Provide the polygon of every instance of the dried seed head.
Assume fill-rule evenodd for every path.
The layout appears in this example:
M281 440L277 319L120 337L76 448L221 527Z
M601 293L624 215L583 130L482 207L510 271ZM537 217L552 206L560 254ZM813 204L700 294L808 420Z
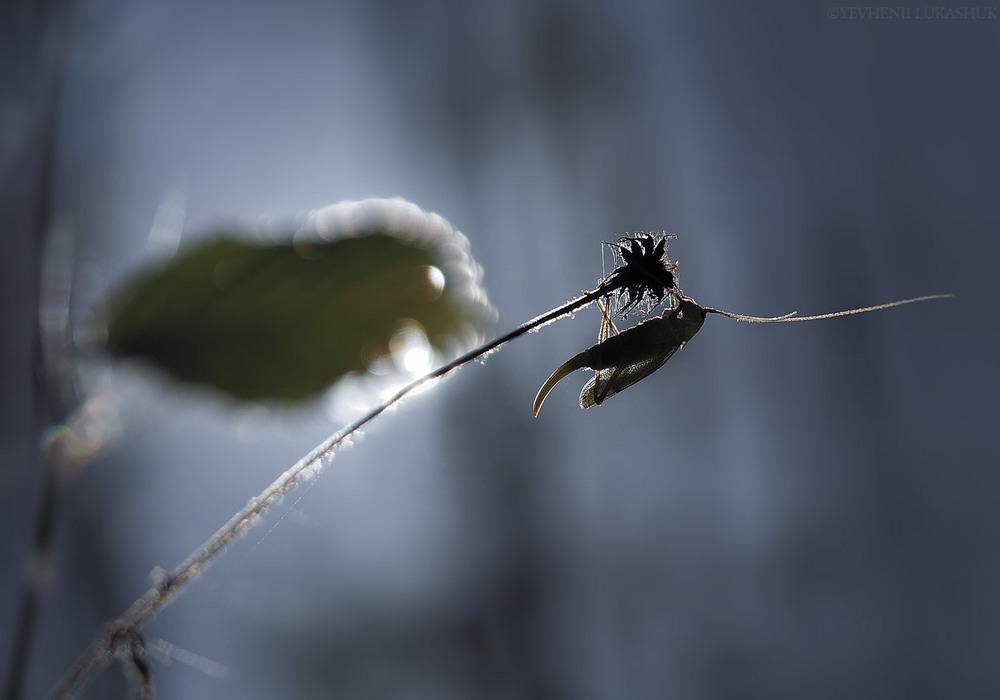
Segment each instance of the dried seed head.
M618 311L623 314L646 299L660 303L668 295L676 298L680 298L680 291L676 286L674 271L677 265L668 259L666 254L668 236L659 236L649 233L642 233L632 237L624 237L609 245L621 256L622 264L613 271L603 283L609 294L614 291L618 292Z

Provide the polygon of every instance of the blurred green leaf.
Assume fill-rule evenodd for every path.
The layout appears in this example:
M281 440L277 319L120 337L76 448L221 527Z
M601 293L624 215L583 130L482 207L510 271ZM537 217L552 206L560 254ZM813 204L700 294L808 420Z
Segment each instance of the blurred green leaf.
M435 216L436 235L428 237L410 229L428 215L412 205L392 200L368 200L360 223L351 221L347 238L329 224L332 207L310 219L321 235L296 237L286 242L255 241L229 233L216 236L170 260L166 266L139 279L118 300L109 314L108 348L117 355L145 358L177 379L222 390L239 400L301 401L315 396L347 373L367 369L376 359L389 357L393 336L420 328L432 346L443 354L457 350L463 336L481 335L488 307L475 285L476 267L466 253L464 238ZM371 202L419 211L415 220L385 219L384 211Z

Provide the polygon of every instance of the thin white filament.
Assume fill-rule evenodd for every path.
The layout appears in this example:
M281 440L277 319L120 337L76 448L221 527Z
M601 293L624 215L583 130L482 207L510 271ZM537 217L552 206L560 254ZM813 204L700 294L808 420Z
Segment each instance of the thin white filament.
M704 312L717 314L740 321L757 323L780 322L793 322L819 320L880 310L928 300L953 297L953 294L934 294L876 305L816 315L804 316L796 316L796 312L791 312L782 316L772 317L760 317L744 315L711 308L705 308Z

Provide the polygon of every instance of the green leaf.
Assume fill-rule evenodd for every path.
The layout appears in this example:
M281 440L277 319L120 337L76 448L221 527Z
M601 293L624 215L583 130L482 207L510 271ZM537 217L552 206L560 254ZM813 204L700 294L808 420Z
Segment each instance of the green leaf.
M220 232L173 258L165 266L138 279L118 299L109 313L108 348L117 355L144 358L180 381L213 387L241 400L299 401L314 397L347 373L366 370L377 360L391 359L392 338L421 331L440 354L456 354L481 338L491 310L477 284L478 267L468 255L465 239L442 219L399 200L368 200L337 205L311 213L293 237L288 231L281 240L262 241L230 231Z

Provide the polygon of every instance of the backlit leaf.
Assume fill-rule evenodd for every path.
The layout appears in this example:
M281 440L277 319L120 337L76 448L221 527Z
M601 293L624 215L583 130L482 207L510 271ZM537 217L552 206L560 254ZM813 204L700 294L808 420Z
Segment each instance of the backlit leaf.
M306 215L293 235L291 230L267 239L232 230L218 232L168 261L166 265L140 278L124 291L109 313L108 346L116 355L142 357L179 380L217 388L238 399L296 401L311 398L345 375L386 362L400 337L423 336L440 355L454 355L479 341L493 313L478 285L478 267L468 254L466 239L444 220L401 200L369 200L335 205Z

